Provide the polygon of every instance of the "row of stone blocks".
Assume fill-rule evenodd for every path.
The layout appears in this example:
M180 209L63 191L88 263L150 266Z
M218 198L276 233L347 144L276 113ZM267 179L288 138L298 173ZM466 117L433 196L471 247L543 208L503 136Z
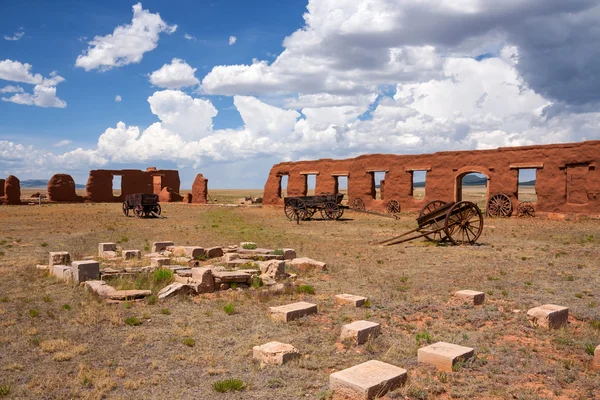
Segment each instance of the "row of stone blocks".
M60 279L78 284L85 281L92 280L96 280L100 278L100 267L98 262L92 260L70 261L70 256L68 252L51 252L49 259L49 272Z

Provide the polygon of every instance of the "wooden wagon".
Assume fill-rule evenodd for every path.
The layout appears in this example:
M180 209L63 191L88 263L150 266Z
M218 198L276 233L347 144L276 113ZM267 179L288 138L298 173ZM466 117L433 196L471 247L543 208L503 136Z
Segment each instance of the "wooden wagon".
M284 211L287 218L291 220L306 220L312 218L315 213L319 211L323 219L338 219L342 217L345 208L341 204L344 195L341 193L336 194L323 194L315 196L306 196L284 197Z
M473 244L478 240L483 230L483 216L481 211L477 205L468 201L454 202L446 203L440 200L435 200L425 205L421 211L417 220L418 227L415 229L398 236L389 239L379 243L385 245L392 245L401 243L423 237L431 241L441 242L447 240L456 245Z
M154 194L128 194L126 197L122 205L123 214L127 217L129 214L129 210L133 210L134 215L139 218L153 216L159 216L161 213L161 207L158 201L158 195Z

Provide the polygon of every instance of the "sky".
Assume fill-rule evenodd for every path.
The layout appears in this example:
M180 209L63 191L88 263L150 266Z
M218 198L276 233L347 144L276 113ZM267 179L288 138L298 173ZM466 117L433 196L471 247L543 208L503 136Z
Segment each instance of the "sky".
M77 0L5 0L0 15L0 178L12 174L22 179L47 179L56 173L70 173L77 183L85 183L90 169L144 169L149 166L179 170L183 188L190 188L196 173L203 173L212 188L262 188L273 163L322 158L346 158L371 153L407 154L581 141L600 139L600 0L297 0L252 2L235 0L146 0L142 2Z

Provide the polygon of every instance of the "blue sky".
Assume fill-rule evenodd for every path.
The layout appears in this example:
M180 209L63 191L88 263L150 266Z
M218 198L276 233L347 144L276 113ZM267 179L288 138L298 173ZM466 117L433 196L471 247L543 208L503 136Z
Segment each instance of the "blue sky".
M85 183L89 170L158 167L180 169L183 187L189 187L196 174L202 171L213 188L262 188L271 165L280 161L321 158L345 158L367 153L416 153L600 139L600 35L595 27L600 14L598 0L544 1L512 0L501 5L481 0L442 1L426 0L414 4L389 0L187 1L73 1L5 1L0 19L0 176L13 174L22 179L48 178L55 173L71 173L78 183Z

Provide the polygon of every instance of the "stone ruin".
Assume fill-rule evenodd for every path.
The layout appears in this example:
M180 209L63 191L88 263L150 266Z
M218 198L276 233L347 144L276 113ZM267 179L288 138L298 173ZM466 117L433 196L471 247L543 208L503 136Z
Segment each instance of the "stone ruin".
M587 141L578 143L499 148L494 150L482 150L447 152L419 155L370 154L343 160L324 159L312 161L286 162L273 165L264 188L263 205L283 206L282 189L282 178L287 177L287 196L305 196L308 189L308 176L316 176L315 194L326 193L338 193L340 177L347 178L347 196L350 206L357 199L361 199L368 210L385 210L388 201L397 200L402 211L418 211L431 200L460 201L462 196L462 178L469 173L480 173L487 177L487 198L500 192L509 196L515 209L519 205L518 192L519 170L535 168L537 201L535 205L536 212L549 213L600 214L600 172L596 169L600 162L600 141ZM425 189L426 193L423 199L413 198L414 172L426 173ZM385 173L385 178L379 182L374 181L377 173ZM380 199L376 199L376 187L380 185Z

